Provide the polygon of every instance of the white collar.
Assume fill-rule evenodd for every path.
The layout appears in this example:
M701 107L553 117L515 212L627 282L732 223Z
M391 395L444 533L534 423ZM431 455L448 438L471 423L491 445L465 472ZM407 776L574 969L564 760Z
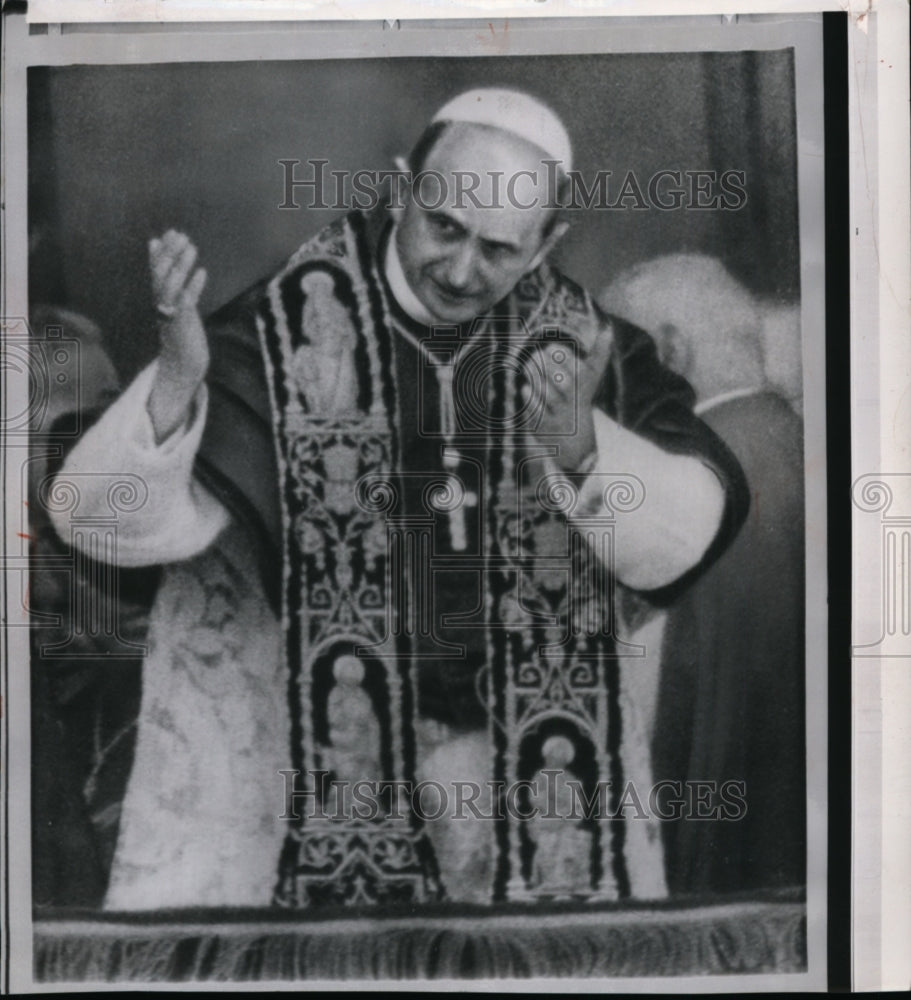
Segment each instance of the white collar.
M393 225L387 244L385 258L383 264L384 272L394 298L405 312L415 321L424 325L430 326L434 325L436 321L412 290L406 279L396 247L396 226Z
M737 389L718 394L706 400L700 401L696 404L693 411L696 415L700 415L713 408L732 400L760 393L766 390L764 386L754 386L750 387Z

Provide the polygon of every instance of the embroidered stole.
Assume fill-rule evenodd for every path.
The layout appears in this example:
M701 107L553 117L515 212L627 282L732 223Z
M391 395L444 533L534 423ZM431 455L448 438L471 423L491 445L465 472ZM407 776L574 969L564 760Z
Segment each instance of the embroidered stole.
M598 899L628 895L623 820L612 815L622 786L616 647L613 627L612 518L574 520L580 478L560 473L544 460L554 449L533 442L539 411L522 390L535 376L535 350L568 350L579 365L595 334L603 334L589 297L545 268L523 280L496 315L477 322L452 352L455 427L446 429L461 463L422 484L419 517L403 508L408 475L399 447L401 432L395 368L396 336L387 296L361 216L353 212L303 246L269 285L257 321L271 395L283 518L282 625L290 678L292 766L298 774L304 814L285 844L276 892L276 902L292 906L428 900L442 893L432 849L413 810L365 819L331 815L317 771L383 781L414 782L414 667L420 668L418 645L434 647L436 618L447 611L427 605L431 567L445 570L446 558L477 569L482 579L483 616L463 623L483 630L486 661L481 667L492 763L489 778L499 783L502 799L550 763L553 747L562 746L560 762L596 808L594 814L572 824L574 852L580 857L569 895ZM544 842L534 826L506 809L497 822L491 900L546 898L558 883L542 863ZM480 468L479 538L475 547L437 559L428 526L465 500L464 462Z

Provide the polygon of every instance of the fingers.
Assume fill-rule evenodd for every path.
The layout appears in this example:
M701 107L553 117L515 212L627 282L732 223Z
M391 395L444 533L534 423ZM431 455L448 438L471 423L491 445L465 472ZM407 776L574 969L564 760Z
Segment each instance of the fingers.
M174 264L175 255L180 252L189 241L186 236L170 229L159 239L152 239L149 244L150 262L154 281L159 282L164 280Z
M582 361L592 377L600 379L608 365L613 343L613 339L606 330L602 329L594 340L587 355Z
M549 408L563 405L568 400L574 398L576 390L577 366L573 345L564 343L541 344L530 361L529 375L531 384L543 390L545 406Z
M183 292L180 304L184 307L191 307L195 308L207 280L207 271L203 268L197 268Z
M205 281L205 272L193 271L197 256L197 249L187 236L174 230L170 230L162 237L149 242L149 255L153 289L157 305L167 307L186 303L195 305Z
M594 396L608 366L614 341L608 331L600 331L599 335L592 340L586 353L572 341L544 343L539 346L537 356L540 372L544 373L546 388L545 406L549 409L558 408L573 403L584 409L591 405Z

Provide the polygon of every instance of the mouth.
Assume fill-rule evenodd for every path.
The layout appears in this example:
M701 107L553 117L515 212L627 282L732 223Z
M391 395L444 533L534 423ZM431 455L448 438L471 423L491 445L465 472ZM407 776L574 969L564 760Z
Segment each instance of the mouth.
M435 279L431 279L432 284L435 296L441 301L449 305L456 306L464 305L473 299L472 295L460 291L454 290L447 286L441 284Z

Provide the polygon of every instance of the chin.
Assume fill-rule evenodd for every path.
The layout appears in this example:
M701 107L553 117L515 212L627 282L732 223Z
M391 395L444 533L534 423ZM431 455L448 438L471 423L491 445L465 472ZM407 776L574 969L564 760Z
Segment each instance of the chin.
M473 309L462 308L464 309L451 309L444 311L435 312L436 317L440 320L446 323L457 324L461 324L472 321L478 316L478 312Z
M483 314L484 309L473 302L461 304L446 303L435 296L429 308L432 314L441 321L451 323L462 323L470 321Z

